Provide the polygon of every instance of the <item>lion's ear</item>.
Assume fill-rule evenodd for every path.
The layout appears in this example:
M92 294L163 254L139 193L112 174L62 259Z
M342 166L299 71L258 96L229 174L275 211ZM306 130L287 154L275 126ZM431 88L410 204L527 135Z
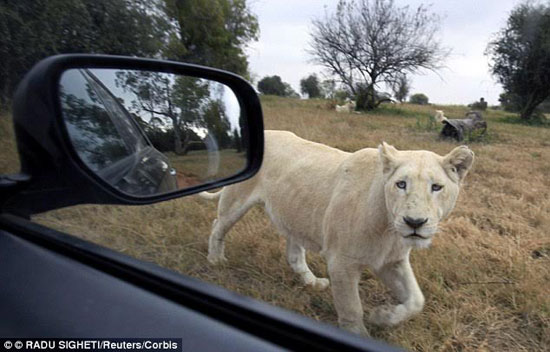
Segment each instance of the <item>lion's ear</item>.
M471 167L473 163L474 159L474 152L466 146L459 146L454 149L448 154L444 158L443 163L443 167L447 172L453 179L458 178L457 182L458 181L462 181Z
M381 161L383 168L383 173L385 174L389 173L394 170L397 165L397 156L398 150L392 146L387 144L386 142L382 142L378 147L379 157Z

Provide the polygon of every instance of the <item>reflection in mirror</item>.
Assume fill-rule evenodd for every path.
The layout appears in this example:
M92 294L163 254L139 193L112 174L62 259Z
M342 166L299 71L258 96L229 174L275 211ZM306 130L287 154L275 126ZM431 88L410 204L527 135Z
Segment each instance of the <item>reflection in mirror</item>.
M73 147L84 164L105 181L122 191L133 196L149 196L174 191L233 176L246 168L247 159L242 137L245 119L237 98L230 88L216 81L161 72L109 69L83 69L65 70L60 81L60 95L62 114Z

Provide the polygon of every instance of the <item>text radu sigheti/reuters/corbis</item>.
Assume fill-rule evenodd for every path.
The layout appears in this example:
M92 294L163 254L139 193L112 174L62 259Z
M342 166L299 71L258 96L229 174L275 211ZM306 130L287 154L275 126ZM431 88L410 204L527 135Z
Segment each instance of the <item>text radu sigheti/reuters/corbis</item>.
M140 351L181 351L182 347L182 339L137 339L133 338L131 339L12 339L4 339L0 345L0 350L8 351L9 350L35 350L39 351L60 350L114 351L127 350Z

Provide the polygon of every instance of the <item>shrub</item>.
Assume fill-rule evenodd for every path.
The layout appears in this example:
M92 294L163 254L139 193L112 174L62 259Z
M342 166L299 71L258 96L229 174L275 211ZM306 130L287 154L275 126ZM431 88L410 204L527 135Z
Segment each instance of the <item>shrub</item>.
M301 93L308 96L308 98L318 98L323 96L321 89L319 80L315 74L310 74L308 77L304 78L300 81L300 87Z
M484 111L486 110L488 105L484 99L483 96L480 100L468 105L471 108L475 110L480 110Z
M275 75L273 76L267 76L260 80L257 85L258 89L262 94L284 96L293 96L297 95L288 83L282 81L280 76Z
M414 94L410 97L409 102L412 104L425 105L429 104L429 100L427 96L425 94L419 93L415 93L417 94Z

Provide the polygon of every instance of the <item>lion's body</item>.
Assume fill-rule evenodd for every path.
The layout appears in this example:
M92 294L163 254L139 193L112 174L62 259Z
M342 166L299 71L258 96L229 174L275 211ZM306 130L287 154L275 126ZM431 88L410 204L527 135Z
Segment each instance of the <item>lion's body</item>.
M444 163L450 161L431 152L421 151L400 152L385 144L378 149L366 148L352 154L302 139L290 132L278 131L266 131L264 161L257 175L244 182L226 187L221 191L217 219L214 223L209 248L209 261L215 263L225 260L223 252L224 234L254 204L263 204L272 221L280 233L287 238L287 257L290 265L302 278L305 283L319 289L325 289L329 283L327 279L316 278L305 263L305 250L320 251L327 261L332 288L340 325L356 332L365 333L362 310L357 287L361 271L367 266L374 271L393 291L402 304L376 309L371 316L372 321L379 324L395 324L421 310L424 300L409 263L410 248L428 246L440 220L451 211L457 196L459 179L448 178ZM393 176L404 172L412 184L420 185L426 179L437 179L439 183L447 182L447 189L429 204L420 204L427 194L418 187L405 197L387 186ZM413 231L400 219L410 215L427 217L425 228L414 229L415 240L404 236ZM211 194L203 194L207 198L214 198ZM398 159L402 161L397 168Z

